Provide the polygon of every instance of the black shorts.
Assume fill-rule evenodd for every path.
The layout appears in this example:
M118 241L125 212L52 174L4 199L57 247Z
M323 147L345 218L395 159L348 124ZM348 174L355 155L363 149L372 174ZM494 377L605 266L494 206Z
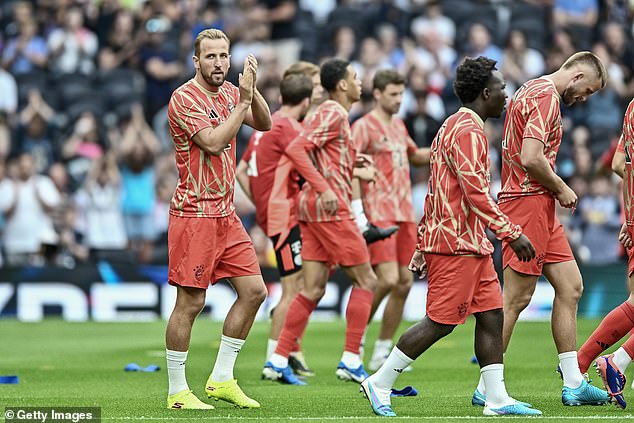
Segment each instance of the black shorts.
M281 277L286 276L296 273L302 269L302 260L301 253L302 243L301 241L299 225L295 225L291 230L289 234L280 247L275 249L275 253L278 271ZM274 245L276 245L279 239L279 235L275 235L270 237Z

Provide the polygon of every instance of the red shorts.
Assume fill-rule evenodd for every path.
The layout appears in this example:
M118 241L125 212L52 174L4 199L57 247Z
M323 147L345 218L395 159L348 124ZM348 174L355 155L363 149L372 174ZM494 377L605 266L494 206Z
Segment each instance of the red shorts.
M465 256L430 254L424 254L428 270L428 285L426 313L431 320L438 323L455 325L464 323L468 315L475 313L498 309L502 309L503 305L501 286L494 268L492 256Z
M261 272L252 242L237 215L234 212L231 216L215 218L198 218L169 216L168 237L168 254L169 258L168 275L168 284L189 287L205 288L221 279L241 276L260 275Z
M300 222L300 230L302 242L302 251L301 253L303 261L315 261L327 263L335 263L346 267L359 265L370 261L365 241L356 225L355 220L344 220L342 221L320 222Z
M507 242L503 242L503 268L509 266L514 270L522 274L538 276L542 274L543 264L558 263L575 260L562 225L556 215L555 200L551 195L532 195L499 204L500 210L507 215L512 222L521 226L524 235L528 237L535 249L536 254L535 258L529 262L521 262Z
M398 262L399 266L408 266L410 262L417 243L417 227L415 223L409 222L372 222L379 227L387 227L395 224L399 226L399 230L393 235L383 240L377 241L367 246L369 251L372 266L387 262Z

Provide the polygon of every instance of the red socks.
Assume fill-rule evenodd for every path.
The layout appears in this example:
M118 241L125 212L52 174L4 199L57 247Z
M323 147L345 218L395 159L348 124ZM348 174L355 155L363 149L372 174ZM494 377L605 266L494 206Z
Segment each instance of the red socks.
M354 287L352 290L346 310L346 315L347 325L346 329L345 350L352 353L359 354L362 337L367 325L371 310L373 295L372 291Z
M299 293L292 302L289 307L283 327L279 337L275 353L287 358L293 350L297 342L297 339L301 339L308 322L310 315L318 304L303 296Z
M617 307L609 313L586 341L578 352L578 360L581 373L587 372L593 360L601 354L605 350L617 342L627 334L634 326L634 307L627 301ZM623 346L631 357L634 356L629 352L634 352L634 342L631 337L625 344L631 344L627 347Z

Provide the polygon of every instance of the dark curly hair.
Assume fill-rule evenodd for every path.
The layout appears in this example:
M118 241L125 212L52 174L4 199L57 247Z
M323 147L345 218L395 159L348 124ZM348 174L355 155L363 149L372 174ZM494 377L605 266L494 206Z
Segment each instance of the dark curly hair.
M456 76L453 86L454 91L462 103L465 104L473 102L487 85L492 75L492 71L496 70L496 61L480 55L477 59L467 58L457 67Z
M350 63L347 61L335 58L334 59L330 59L323 63L320 70L320 79L322 85L327 92L333 92L336 88L338 82L346 78L347 72L347 68Z

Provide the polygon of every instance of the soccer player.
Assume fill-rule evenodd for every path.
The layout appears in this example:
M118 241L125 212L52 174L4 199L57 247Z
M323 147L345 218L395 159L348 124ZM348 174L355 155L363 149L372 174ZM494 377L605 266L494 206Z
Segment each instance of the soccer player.
M562 136L560 103L570 106L578 102L583 102L591 95L605 86L607 79L606 69L598 57L588 51L573 54L556 72L529 81L520 87L510 101L504 124L502 147L502 189L498 196L500 209L521 227L534 244L536 252L536 260L524 262L516 258L509 243L503 241L504 313L504 351L508 346L513 329L520 313L529 304L539 276L543 274L554 288L555 294L551 319L553 336L559 356L559 366L563 380L562 399L563 405L605 404L609 399L608 393L587 383L579 370L576 348L576 319L577 305L583 289L581 275L561 224L556 214L555 202L573 211L577 203L577 194L553 171ZM487 394L482 377L471 401L475 405L483 405Z
M369 155L376 170L375 181L359 184L357 177L353 181L353 195L352 206L357 223L364 218L379 227L397 226L396 235L368 245L372 265L378 279L378 283L371 310L370 320L383 299L389 294L369 368L374 372L382 365L392 349L392 340L401 320L406 299L413 282L412 274L407 268L416 243L416 226L412 201L409 163L418 166L429 164L430 148L418 148L410 137L402 120L394 116L400 108L405 87L405 78L394 70L379 70L373 78L373 93L375 104L373 110L352 124L352 136L358 153Z
M287 68L283 75L283 79L284 79L292 75L305 75L311 78L313 85L313 90L308 111L306 112L306 116L310 115L317 107L319 105L327 99L327 94L324 90L320 80L319 72L320 70L318 66L312 63L305 61L298 61Z
M302 130L301 123L311 105L311 97L313 90L313 82L309 76L298 73L283 78L280 84L282 103L281 109L272 115L272 129L266 132L254 132L249 142L247 149L237 167L236 177L244 191L256 206L256 222L273 241L282 290L282 295L272 314L271 333L269 338L265 363L269 360L277 345L277 341L289 306L302 287L303 283L300 230L296 212L298 195L300 191L299 176L284 153L289 144ZM291 366L297 374L307 376L314 375L306 365L298 350L292 357Z
M269 379L294 384L305 384L293 376L287 361L295 339L301 338L311 314L324 294L331 264L339 264L352 281L353 286L346 310L347 325L344 352L335 374L341 379L360 382L367 376L360 358L359 351L362 336L368 321L377 277L370 266L368 253L364 239L354 223L350 207L351 195L351 182L355 169L356 157L348 121L348 112L353 103L360 99L361 84L353 67L346 61L332 58L323 64L320 71L320 81L329 96L307 119L302 132L287 148L286 153L305 180L299 199L299 214L304 275L304 287L291 303L274 353L264 369Z
M208 397L227 401L241 408L258 408L260 404L243 393L233 376L234 364L247 336L259 307L266 297L266 289L251 240L236 214L233 202L234 188L236 134L243 123L263 132L271 128L271 118L267 104L255 87L257 62L254 56L248 55L245 60L243 72L239 77L239 88L225 80L230 65L229 40L221 30L209 29L200 32L195 40L193 62L196 72L195 77L173 91L168 108L169 127L174 143L179 179L170 207L170 218L168 232L169 260L168 280L177 290L175 306L166 327L166 353L169 384L168 408L181 409L209 409L213 407L200 401L189 389L185 375L185 367L193 322L204 307L207 287L227 277L238 295L226 317L217 358L205 389Z
M630 293L628 299L605 316L600 324L581 347L578 354L579 367L581 372L587 372L593 360L602 352L619 341L634 328L634 248L632 248L632 238L634 234L634 175L631 158L634 153L634 99L629 105L625 114L622 132L613 161L613 168L617 174L623 178L623 193L625 221L618 238L627 249L628 257L628 286ZM614 397L617 407L626 408L626 402L622 392L626 384L625 371L634 357L634 337L630 336L621 347L613 353L599 357L596 362L596 366L607 390Z
M473 314L476 318L475 351L489 394L484 411L485 415L517 414L524 415L541 415L540 411L510 397L506 391L503 376L502 333L503 319L501 287L492 262L493 246L486 236L485 227L490 228L499 239L507 240L521 262L528 262L534 258L534 249L520 227L514 224L500 210L490 195L490 175L489 146L483 129L486 119L501 116L506 102L505 83L502 75L495 67L496 61L481 56L476 59L467 58L457 69L454 89L463 106L445 120L432 143L429 188L425 204L425 214L419 225L419 241L408 268L420 274L428 269L427 315L403 334L385 362L377 372L362 382L361 387L375 413L382 416L395 416L390 400L391 389L402 371L436 342L451 332L456 325L464 323L468 315Z

